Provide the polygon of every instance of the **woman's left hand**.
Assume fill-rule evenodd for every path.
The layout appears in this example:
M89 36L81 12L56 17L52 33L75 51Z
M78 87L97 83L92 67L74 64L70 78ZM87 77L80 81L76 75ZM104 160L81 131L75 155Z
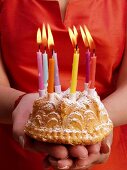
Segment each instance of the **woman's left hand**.
M65 159L57 160L52 157L48 157L48 160L51 166L52 166L56 169L60 170L61 169L84 170L90 168L96 164L98 164L106 162L108 160L110 153L112 141L112 137L113 137L112 133L107 137L100 143L95 144L93 145L87 146L79 145L75 146L71 146L67 147L70 156L69 157Z

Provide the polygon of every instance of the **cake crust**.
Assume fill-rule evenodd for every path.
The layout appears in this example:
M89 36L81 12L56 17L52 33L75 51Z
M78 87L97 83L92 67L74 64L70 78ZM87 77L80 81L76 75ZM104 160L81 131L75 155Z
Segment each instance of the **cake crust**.
M33 110L27 123L26 124L25 129L25 133L31 137L39 141L47 142L51 143L66 144L76 145L80 144L85 145L89 145L94 144L101 141L112 132L113 126L112 121L110 120L107 112L95 90L94 95L92 95L92 96L84 92L77 92L76 95L76 99L74 102L73 100L69 98L69 93L67 92L61 93L63 94L58 94L54 93L53 100L49 101L49 96L47 95L42 98L37 99L34 103L33 108Z

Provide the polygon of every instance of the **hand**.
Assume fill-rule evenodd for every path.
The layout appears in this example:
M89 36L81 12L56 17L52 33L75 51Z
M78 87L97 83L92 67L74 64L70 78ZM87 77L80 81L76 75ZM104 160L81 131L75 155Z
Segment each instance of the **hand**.
M28 94L23 97L20 102L15 109L12 114L13 120L13 130L14 138L20 143L23 148L36 152L45 152L49 155L56 159L65 159L67 156L68 158L68 151L66 147L62 145L49 144L45 144L41 142L39 142L30 138L26 135L24 133L24 128L27 121L31 112L32 112L33 104L35 99L39 97L37 93L30 93L32 94Z
M112 134L110 135L100 144L99 143L95 145L87 146L80 146L82 145L76 146L68 146L51 144L45 144L41 142L38 142L30 138L24 134L24 128L25 124L27 121L32 110L34 99L38 98L38 94L34 93L36 94L28 94L23 97L18 105L12 114L13 118L13 131L15 139L25 148L34 151L42 152L46 152L48 156L44 163L47 167L51 165L52 166L58 169L65 169L84 170L89 167L90 167L94 164L99 163L103 163L106 159L107 161L110 152L110 148L107 146L111 146L112 140Z
M110 149L112 142L112 133L107 137L101 143L93 144L95 145L85 146L80 145L76 146L69 146L68 148L69 154L70 156L68 158L59 160L54 159L53 157L49 157L48 160L52 166L53 166L57 169L65 169L80 170L84 170L92 167L93 165L103 163L107 160L110 154Z

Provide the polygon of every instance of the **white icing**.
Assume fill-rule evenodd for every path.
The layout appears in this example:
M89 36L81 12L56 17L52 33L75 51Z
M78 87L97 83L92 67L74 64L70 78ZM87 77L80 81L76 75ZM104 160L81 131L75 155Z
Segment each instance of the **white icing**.
M32 120L33 119L29 119L27 123L27 126L31 125L37 131L41 133L42 132L53 133L51 132L58 133L58 131L61 135L63 133L72 134L76 134L74 135L82 134L80 137L81 140L86 139L90 140L95 139L98 137L95 132L93 132L93 136L89 133L86 127L84 129L84 119L88 113L92 116L87 118L87 123L91 121L93 119L98 116L96 112L96 108L93 109L92 107L96 107L93 104L97 105L97 111L99 111L99 114L103 116L103 115L107 115L108 118L108 114L97 93L95 89L90 93L86 91L81 92L77 91L75 95L75 100L73 100L70 96L70 89L67 89L67 90L58 94L53 92L51 100L49 102L49 96L48 94L38 99L47 103L43 106L44 110L48 108L49 113L47 113L47 115L42 112L39 111L41 111L41 107L39 104L39 109L37 114L36 117L39 123L41 124L41 114L43 114L43 118L48 122L44 122L45 126L36 127L36 126ZM102 129L108 132L109 128L112 123L110 119L108 121L104 123L102 122L98 125L94 127L93 128L92 126L93 130L98 131ZM65 108L64 113L68 112L65 107L68 107L68 109L71 105L73 109L69 114L65 116L63 113L58 113L51 110L55 107L57 108L58 106L61 107L61 104L65 104L64 106ZM74 129L73 124L77 124L78 128ZM54 127L51 128L46 128L47 126L50 127L53 123ZM72 140L70 136L68 136L68 140ZM66 117L62 117L62 122L61 119L61 115ZM78 137L74 136L75 140ZM63 138L62 135L61 138ZM81 112L79 111L82 110Z
M52 116L57 117L60 121L60 115L58 113L54 112L50 112L47 116L47 117L50 116L48 117Z
M84 118L83 115L79 112L75 111L76 112L71 112L68 117L73 118L73 116L77 115L77 116L81 118L83 122Z

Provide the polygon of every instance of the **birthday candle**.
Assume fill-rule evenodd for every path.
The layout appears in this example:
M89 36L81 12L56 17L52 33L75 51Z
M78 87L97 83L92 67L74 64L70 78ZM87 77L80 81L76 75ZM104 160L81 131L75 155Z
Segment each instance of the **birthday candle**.
M54 88L54 77L55 69L54 71L55 67L55 62L53 57L49 59L49 70L48 85L48 89L49 97L53 96ZM52 46L53 47L54 46L54 42L53 37L51 30L50 25L47 25L48 37L48 46L50 50Z
M45 88L47 88L48 74L48 57L46 51L42 54L43 56L43 66L44 80L44 84Z
M60 84L59 76L58 67L57 54L57 53L53 51L53 57L55 61L55 86L61 85Z
M45 50L43 54L42 53L43 57L43 68L44 82L45 90L47 88L48 74L48 57L46 52L47 44L47 37L45 24L43 22L42 31L42 43Z
M86 81L84 82L89 83L90 71L90 53L89 48L86 52Z
M41 39L41 33L40 29L38 29L37 34L37 42L39 45L39 51L37 53L37 59L38 69L38 73L39 87L39 95L40 97L44 95L44 89L43 74L43 69L42 58L42 54L40 50L40 45L42 40Z
M90 89L94 89L95 81L96 66L96 59L95 52L91 58L91 67L90 74L91 80L90 85ZM87 27L85 25L84 27L85 31L89 46L89 48L93 51L95 51L95 44L91 35Z
M37 53L37 58L38 68L38 72L39 84L39 88L40 90L44 89L43 78L43 73L42 69L43 71L42 60L42 52L41 54L40 49Z
M61 92L61 88L59 76L58 62L57 59L57 53L53 50L54 46L54 41L50 26L48 25L47 24L48 36L48 44L49 50L52 46L52 53L53 51L52 58L53 58L55 63L53 64L55 64L54 68L55 66L55 70L54 74L55 80L54 79L55 83L55 91L56 93L60 93Z
M96 67L96 57L94 53L93 56L91 58L91 77L90 75L91 78L90 89L94 89L95 85L95 81Z
M77 81L78 73L79 56L79 50L77 44L77 39L78 35L77 31L75 27L73 27L73 32L70 28L68 29L71 41L74 47L73 61L72 68L72 75L71 80L70 93L73 94L73 98L75 93L76 94Z
M55 76L54 74L55 80L55 91L56 93L60 93L61 92L61 88L59 76L59 70L58 66L57 53L53 51L53 56L55 63Z
M70 93L75 93L76 91L77 84L78 70L79 57L79 53L78 50L74 50L73 60L72 71L71 85L70 89Z
M90 53L88 40L82 27L80 25L80 29L83 41L87 49L86 53L85 53L86 67L85 66L86 71L85 86L85 90L88 91L89 84L90 74Z
M53 93L54 91L54 66L55 62L53 58L50 58L49 61L49 73L48 86L48 93Z

